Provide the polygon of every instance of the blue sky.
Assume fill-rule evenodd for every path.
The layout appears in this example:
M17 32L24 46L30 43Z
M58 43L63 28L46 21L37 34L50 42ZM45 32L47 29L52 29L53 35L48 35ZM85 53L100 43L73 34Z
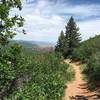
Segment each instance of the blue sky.
M23 8L21 12L20 12L15 9L11 11L11 14L16 14L21 15L26 19L24 27L26 29L27 35L19 34L15 37L15 39L33 41L41 41L52 42L56 42L61 30L64 30L64 28L67 22L71 15L72 16L76 19L77 25L80 29L80 33L82 33L82 35L81 35L83 40L87 39L90 37L92 37L98 34L100 34L100 0L22 0Z

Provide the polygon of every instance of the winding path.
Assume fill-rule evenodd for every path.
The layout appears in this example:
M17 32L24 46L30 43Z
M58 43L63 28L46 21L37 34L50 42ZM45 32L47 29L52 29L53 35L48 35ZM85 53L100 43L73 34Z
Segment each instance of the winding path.
M83 75L82 75L80 67L81 65L80 66L79 62L72 62L69 60L65 60L65 63L69 64L75 71L75 80L68 83L67 86L66 90L65 91L65 95L64 100L100 100L100 91L98 90L92 92L88 90L87 82L83 79Z

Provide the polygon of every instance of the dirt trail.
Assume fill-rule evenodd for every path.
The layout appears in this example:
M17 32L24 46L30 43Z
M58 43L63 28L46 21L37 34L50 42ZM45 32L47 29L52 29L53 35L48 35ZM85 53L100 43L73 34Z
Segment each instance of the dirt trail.
M68 83L67 86L66 90L65 91L65 95L64 100L100 100L100 91L97 90L93 92L89 91L87 87L87 83L84 79L83 81L83 76L81 72L80 66L82 66L78 63L80 62L76 62L76 64L74 61L74 63L69 60L65 60L65 62L71 66L72 66L75 71L75 80Z

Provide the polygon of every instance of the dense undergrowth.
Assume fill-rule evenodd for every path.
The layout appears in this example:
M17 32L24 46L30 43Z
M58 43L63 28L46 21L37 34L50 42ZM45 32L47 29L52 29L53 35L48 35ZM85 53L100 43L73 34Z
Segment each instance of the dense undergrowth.
M80 46L81 47L76 48L73 53L73 59L83 61L81 62L86 63L85 69L84 67L83 70L84 68L83 72L86 76L88 80L93 82L98 81L100 81L100 35L97 36L81 43Z
M43 52L38 52L23 48L25 49L23 50L21 46L17 44L15 44L8 47L5 47L5 49L2 49L2 54L0 54L0 65L3 67L0 67L0 73L3 73L1 74L0 75L0 87L2 91L0 93L0 98L4 100L62 100L62 99L64 95L64 91L67 80L68 81L72 79L74 75L74 73L69 71L69 66L64 63L63 60L59 54L55 54L54 52L48 53L49 52L41 53ZM5 59L5 61L2 60Z

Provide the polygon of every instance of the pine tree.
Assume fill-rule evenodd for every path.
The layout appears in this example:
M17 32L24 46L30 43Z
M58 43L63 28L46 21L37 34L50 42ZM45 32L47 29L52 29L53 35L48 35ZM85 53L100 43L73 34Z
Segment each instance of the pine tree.
M72 54L74 48L78 47L81 40L80 36L79 29L76 24L73 17L71 17L68 22L66 27L65 36L65 40L64 53L65 58L66 57Z
M58 52L63 53L64 47L64 43L65 39L64 32L62 30L61 33L58 39L57 46L56 44L55 51Z

